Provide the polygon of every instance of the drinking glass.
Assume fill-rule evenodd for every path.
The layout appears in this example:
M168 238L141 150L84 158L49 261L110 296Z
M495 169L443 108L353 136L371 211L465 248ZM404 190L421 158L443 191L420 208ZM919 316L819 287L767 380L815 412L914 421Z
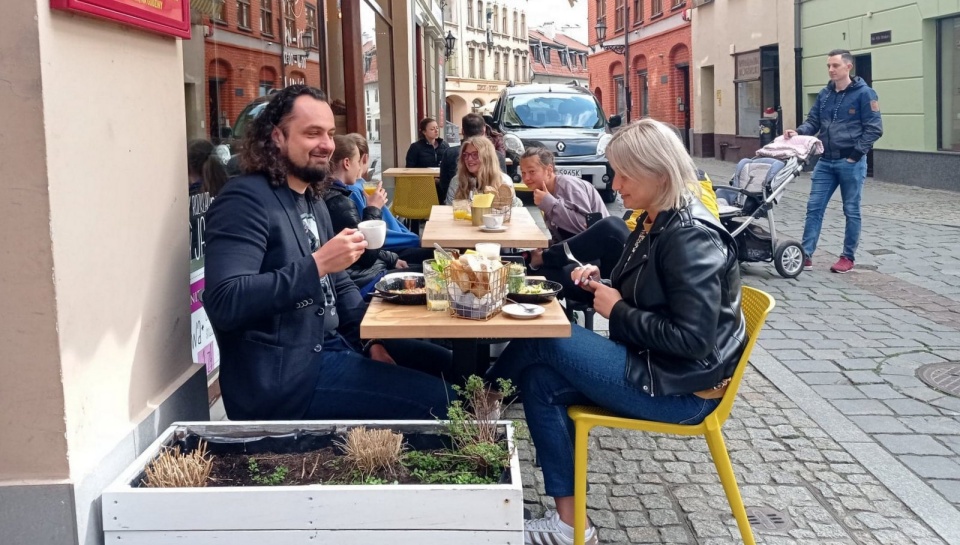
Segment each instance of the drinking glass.
M455 220L460 220L469 221L472 219L471 206L471 202L468 200L453 200L453 215Z
M449 305L445 279L441 268L446 265L446 262L431 259L423 261L423 272L425 281L426 301L427 309L433 311L447 311Z

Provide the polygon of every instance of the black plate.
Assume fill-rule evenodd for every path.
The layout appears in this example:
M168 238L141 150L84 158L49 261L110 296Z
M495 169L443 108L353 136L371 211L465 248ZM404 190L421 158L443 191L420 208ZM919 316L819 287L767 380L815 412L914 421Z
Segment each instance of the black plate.
M524 284L528 286L535 285L542 285L545 291L538 294L530 294L508 293L508 298L516 302L532 304L546 303L556 298L557 294L562 290L561 284L546 280L526 279Z
M426 293L415 294L389 293L394 290L417 288L421 288L425 287L425 277L422 275L415 275L411 274L410 276L396 277L392 277L386 280L379 281L375 286L375 291L374 296L382 298L386 301L393 303L404 305L426 305Z

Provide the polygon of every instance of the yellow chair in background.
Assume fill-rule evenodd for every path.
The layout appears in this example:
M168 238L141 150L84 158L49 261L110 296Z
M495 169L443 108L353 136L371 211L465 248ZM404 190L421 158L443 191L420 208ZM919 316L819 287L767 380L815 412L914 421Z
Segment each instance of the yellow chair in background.
M391 211L395 216L404 218L413 224L408 226L418 235L419 221L429 220L432 206L440 204L438 200L435 178L431 176L397 176L395 180L394 201L391 207Z
M586 523L588 440L590 430L596 426L681 435L701 435L705 437L725 493L739 527L744 545L756 545L720 428L729 416L751 353L768 314L775 307L775 301L768 293L749 287L742 287L742 307L745 317L748 340L734 374L718 407L698 425L683 425L623 418L597 407L573 406L568 409L568 414L575 424L575 502L574 545L583 545Z

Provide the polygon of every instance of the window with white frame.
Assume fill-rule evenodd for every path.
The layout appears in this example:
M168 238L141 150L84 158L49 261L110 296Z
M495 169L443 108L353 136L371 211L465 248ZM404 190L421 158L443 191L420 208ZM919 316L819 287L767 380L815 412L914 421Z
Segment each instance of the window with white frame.
M274 31L273 18L273 0L261 0L260 13L260 32L265 35L272 36Z
M248 30L250 29L250 0L237 0L237 23L238 27Z
M940 63L937 74L939 83L939 149L947 151L960 152L960 16L939 20L938 25L938 35L937 46Z

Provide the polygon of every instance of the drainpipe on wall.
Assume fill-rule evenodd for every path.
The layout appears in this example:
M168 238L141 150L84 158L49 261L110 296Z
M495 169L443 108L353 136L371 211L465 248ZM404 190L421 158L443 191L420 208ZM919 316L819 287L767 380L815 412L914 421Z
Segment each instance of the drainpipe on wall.
M795 127L800 125L804 122L803 103L802 76L802 50L801 31L802 27L801 22L801 4L803 0L794 0L794 29L795 37L794 41L795 67L795 102L796 118Z

